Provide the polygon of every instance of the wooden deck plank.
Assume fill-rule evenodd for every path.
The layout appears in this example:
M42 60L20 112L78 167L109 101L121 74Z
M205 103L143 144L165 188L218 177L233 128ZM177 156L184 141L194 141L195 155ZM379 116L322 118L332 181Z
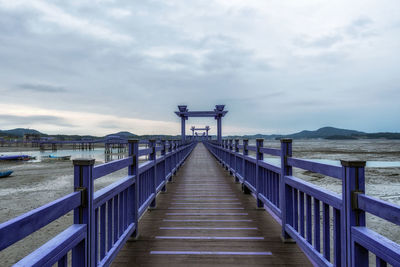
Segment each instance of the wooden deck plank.
M167 192L157 195L157 208L146 212L139 222L139 228L140 236L138 240L129 240L113 262L113 266L300 266L312 266L308 259L301 251L296 244L284 244L280 238L281 227L264 209L256 209L255 199L251 196L242 193L239 184L234 183L234 179L221 167L203 145L199 144L173 179L173 183L168 183ZM225 255L226 252L233 253L242 253L257 252L270 255ZM209 253L218 253L218 255L195 255L202 252ZM155 253L175 253L172 255L165 255L151 254L152 250ZM251 237L258 238L251 240L245 239L241 240L235 238L248 238ZM188 253L193 255L174 255L180 253ZM178 229L182 227L191 227L191 229ZM218 229L202 229L204 228L220 228ZM164 229L168 227L177 229Z

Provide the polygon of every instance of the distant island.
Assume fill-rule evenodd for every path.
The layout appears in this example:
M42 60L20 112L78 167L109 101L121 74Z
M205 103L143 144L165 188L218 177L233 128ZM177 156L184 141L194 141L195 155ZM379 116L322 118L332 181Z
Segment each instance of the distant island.
M229 138L234 139L238 138L243 139L243 138L252 139L261 138L274 140L275 139L287 138L296 139L315 139L338 140L376 139L400 140L400 133L385 132L371 133L367 133L359 131L332 127L323 127L314 131L304 130L296 133L285 135L274 134L270 135L259 134L251 135L236 135L224 136L224 138ZM103 136L79 135L64 135L60 134L56 135L49 135L38 131L34 129L16 128L18 129L4 130L0 130L0 137L12 139L13 138L22 138L25 134L37 135L41 137L52 137L58 140L70 140L93 139L93 140L106 138L112 136L118 136L127 139L131 138L146 139L179 139L181 135L137 135L127 131L123 131Z

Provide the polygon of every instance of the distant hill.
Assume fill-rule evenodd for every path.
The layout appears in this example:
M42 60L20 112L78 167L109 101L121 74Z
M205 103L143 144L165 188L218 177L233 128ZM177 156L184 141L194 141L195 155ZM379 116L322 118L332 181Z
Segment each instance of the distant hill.
M313 131L308 130L286 135L273 134L269 135L260 134L239 136L240 135L224 136L224 138L235 139L257 139L255 138L272 139L288 138L297 139L319 139L342 140L365 139L395 139L400 140L400 133L381 132L379 133L367 133L353 130L336 128L334 127L324 127ZM107 135L103 137L84 135L65 135L61 134L55 135L48 135L33 129L17 128L18 129L4 130L0 130L0 137L21 138L25 134L38 134L44 137L53 137L57 140L76 140L89 139L98 140L113 135L117 135L126 139L134 138L143 139L165 139L169 140L174 139L180 139L180 135L137 135L127 131L123 131ZM213 136L214 140L215 136Z
M314 131L310 131L306 130L296 133L283 136L286 138L299 139L308 139L321 138L325 138L333 136L342 136L346 137L356 135L364 135L365 133L363 132L352 130L343 129L331 127L324 127Z
M0 130L0 135L4 136L8 136L23 137L24 134L31 134L46 135L36 130L32 129L20 128L15 128L17 129L5 130Z
M116 135L126 139L133 138L138 138L138 135L131 133L127 131L121 131L121 132L110 134L105 136L105 137L114 136Z

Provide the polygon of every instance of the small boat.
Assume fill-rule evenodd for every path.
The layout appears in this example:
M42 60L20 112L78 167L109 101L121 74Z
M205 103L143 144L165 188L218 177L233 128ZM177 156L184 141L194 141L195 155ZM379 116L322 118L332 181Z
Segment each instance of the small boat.
M42 157L42 159L60 160L70 160L71 158L71 156L60 156L48 155L50 156Z
M35 159L36 158L28 155L1 155L0 158L1 161L17 161L21 160L25 161L33 159Z
M4 178L9 176L14 172L11 170L7 170L9 171L0 172L0 178Z

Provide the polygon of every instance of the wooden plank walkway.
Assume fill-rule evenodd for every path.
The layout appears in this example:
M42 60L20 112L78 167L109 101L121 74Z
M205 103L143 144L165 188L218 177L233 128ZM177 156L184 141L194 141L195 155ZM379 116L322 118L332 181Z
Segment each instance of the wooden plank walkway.
M283 266L312 266L307 258L295 244L284 244L280 238L281 227L264 209L256 209L255 199L250 195L243 194L240 189L240 185L234 182L234 178L224 170L202 144L198 144L178 173L167 186L168 192L157 195L157 209L146 212L139 224L140 236L138 240L131 240L127 242L114 261L112 266Z

